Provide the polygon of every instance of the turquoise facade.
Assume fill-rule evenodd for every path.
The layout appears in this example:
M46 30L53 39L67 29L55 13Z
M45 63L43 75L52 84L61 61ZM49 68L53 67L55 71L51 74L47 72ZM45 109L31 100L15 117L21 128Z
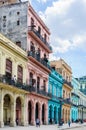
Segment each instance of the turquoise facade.
M73 88L71 95L72 106L71 109L71 121L75 122L78 118L78 106L79 98L78 93L79 89L79 85L76 79L74 78L72 78L72 82Z
M51 97L51 98L48 102L48 122L51 123L56 123L54 124L58 123L61 118L62 103L60 99L61 99L62 95L62 91L63 79L61 75L54 70L52 70L49 76L49 81L48 92L50 93Z

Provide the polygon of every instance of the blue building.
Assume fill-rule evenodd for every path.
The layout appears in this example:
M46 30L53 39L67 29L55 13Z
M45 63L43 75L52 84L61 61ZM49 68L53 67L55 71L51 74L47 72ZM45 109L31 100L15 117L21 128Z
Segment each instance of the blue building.
M78 106L79 98L78 94L79 88L79 82L74 78L72 78L72 82L73 88L71 95L72 106L71 109L71 121L75 121L74 122L78 119Z
M51 98L48 102L48 122L51 123L58 123L61 118L61 114L62 104L61 100L62 94L62 90L63 80L62 76L58 73L56 72L58 71L56 71L52 69L52 70L49 76L49 83L48 92L50 93L51 97Z

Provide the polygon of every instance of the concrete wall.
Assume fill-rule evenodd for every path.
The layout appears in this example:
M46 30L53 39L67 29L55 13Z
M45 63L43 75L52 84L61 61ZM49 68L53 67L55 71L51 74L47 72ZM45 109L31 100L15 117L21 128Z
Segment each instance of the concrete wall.
M27 45L27 12L28 2L20 2L22 3L18 3L6 5L0 7L0 32L6 36L14 42L21 41L21 45L23 49L26 49ZM20 21L20 25L17 25L17 21L19 20Z

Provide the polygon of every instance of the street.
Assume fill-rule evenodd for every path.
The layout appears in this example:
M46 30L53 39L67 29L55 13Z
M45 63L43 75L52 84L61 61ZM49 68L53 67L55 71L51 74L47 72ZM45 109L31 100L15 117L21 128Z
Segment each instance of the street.
M69 125L64 125L61 127L59 129L57 125L41 125L40 127L32 126L25 126L27 127L23 126L9 127L7 126L3 128L0 128L0 130L7 130L5 129L10 130L20 130L18 129L23 130L86 130L86 124L82 125L80 125L74 126L76 125L71 125L70 129L68 126ZM74 127L76 128L73 128Z

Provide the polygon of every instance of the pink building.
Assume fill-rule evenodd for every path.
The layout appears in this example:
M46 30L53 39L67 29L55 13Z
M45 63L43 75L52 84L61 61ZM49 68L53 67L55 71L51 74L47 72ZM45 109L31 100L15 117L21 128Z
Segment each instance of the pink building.
M31 92L32 93L28 94L27 101L28 99L28 123L33 125L35 124L35 120L38 118L40 119L40 123L43 124L47 124L48 122L48 98L49 100L48 91L48 80L49 74L51 70L50 69L49 62L48 64L49 53L52 53L52 49L49 44L49 38L50 34L49 30L37 14L31 6L32 5L29 5L28 10L28 31L27 42L28 58L28 62L27 81L28 85L29 83L29 88Z

